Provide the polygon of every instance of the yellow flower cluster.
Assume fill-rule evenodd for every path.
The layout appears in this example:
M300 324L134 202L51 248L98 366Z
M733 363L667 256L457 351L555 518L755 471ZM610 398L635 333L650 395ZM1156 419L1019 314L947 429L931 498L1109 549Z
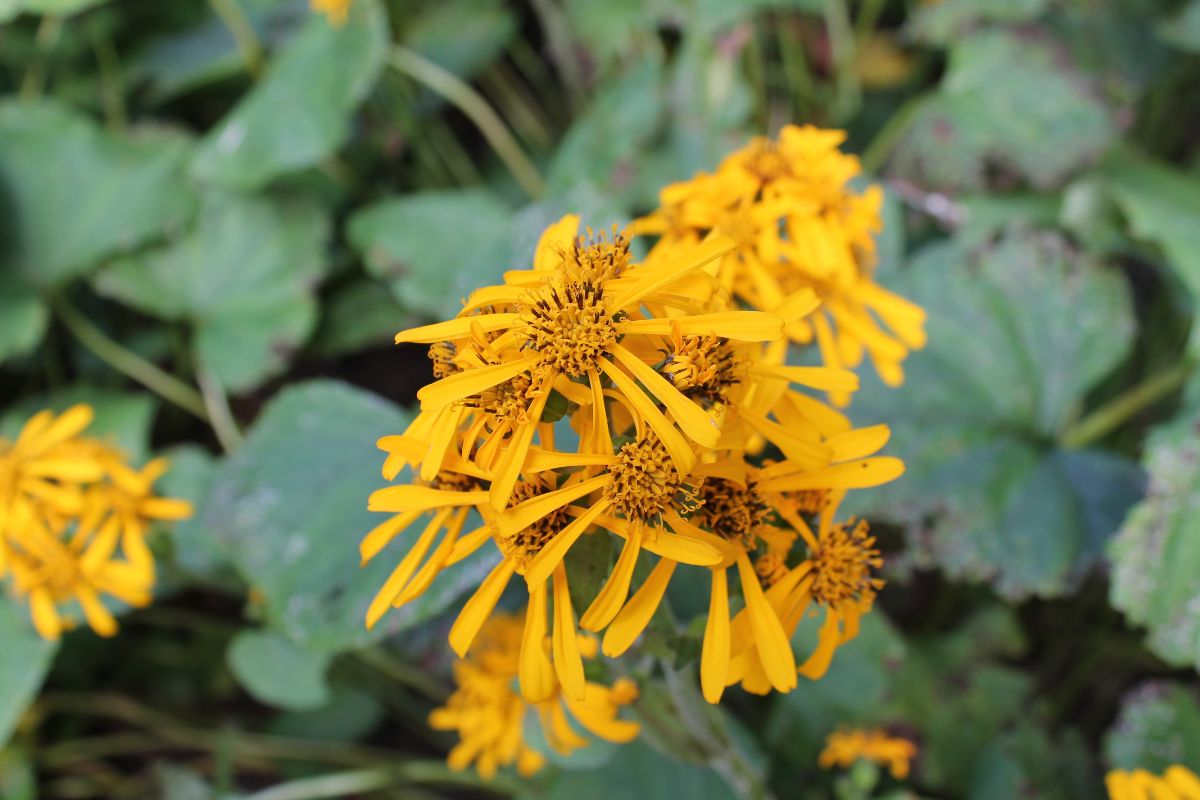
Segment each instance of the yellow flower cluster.
M721 259L718 277L725 289L752 308L770 311L786 306L797 291L816 291L821 306L807 318L788 320L787 336L797 343L815 342L827 367L856 367L866 352L881 378L891 386L903 381L902 362L910 350L925 346L924 313L919 307L879 286L872 277L876 254L873 234L881 229L882 192L876 185L856 194L848 185L860 172L859 160L838 150L845 136L839 131L787 125L776 142L761 137L727 158L713 174L702 174L662 189L659 209L635 223L635 231L660 237L646 259L647 265L667 264L715 230L734 239L737 245ZM850 400L846 390L834 389L829 398L842 407Z
M76 602L93 631L106 637L116 633L117 622L100 597L104 593L135 607L149 604L155 577L154 557L145 540L152 520L183 520L193 512L189 502L153 496L152 486L168 467L163 459L153 460L140 470L130 468L121 452L106 442L81 435L91 422L94 413L88 405L77 405L58 415L44 410L29 419L13 442L0 439L0 577L10 577L12 593L28 602L36 629L45 639L57 639L70 622L63 614L64 607Z
M868 730L851 729L834 731L827 738L825 747L819 757L818 764L823 769L852 766L859 759L873 762L886 767L895 779L905 779L909 773L911 760L916 757L917 751L915 744L904 738L891 737L884 731L876 729Z
M544 765L544 757L524 741L524 720L529 707L535 711L548 745L564 756L590 743L573 729L567 715L598 738L617 743L630 742L640 731L637 723L618 718L619 711L638 697L636 685L622 677L611 688L587 681L583 698L570 698L555 687L543 700L530 704L512 686L518 678L525 625L522 617L496 613L485 623L468 658L455 663L454 672L458 687L444 707L433 710L428 720L432 729L457 731L462 741L448 755L448 764L459 771L474 763L482 777L491 778L498 768L514 764L520 774L528 776ZM577 647L587 657L595 656L598 644L593 637L579 636Z
M1184 766L1175 765L1168 768L1161 777L1144 770L1114 770L1106 775L1106 785L1110 800L1200 800L1200 777Z
M544 231L528 268L505 272L503 283L475 290L454 319L399 332L396 342L428 345L435 381L417 393L422 409L405 432L380 438L385 481L403 480L371 494L369 508L390 515L360 543L365 564L405 530L417 532L366 613L367 625L425 593L441 571L491 543L500 560L463 607L449 633L450 645L466 657L514 576L528 595L517 665L521 695L533 705L555 695L583 703L588 693L577 629L601 635L601 651L611 658L625 653L647 628L677 569L708 569L711 588L699 670L704 698L715 704L733 683L752 693L793 690L800 675L816 680L825 674L839 645L853 638L880 587L881 556L865 522L836 518L847 491L877 486L901 475L901 461L877 454L890 437L886 425L855 429L844 414L810 395L813 390L844 398L858 388L851 342L858 342L895 377L897 349L874 349L879 327L862 321L867 309L883 308L912 341L920 329L921 311L872 284L868 267L877 200L846 193L847 159L814 150L806 132L789 129L778 147L757 142L729 162L752 178L774 154L773 180L740 191L741 229L722 219L687 218L689 233L663 227L647 261L634 261L629 232L581 232L579 218L568 215ZM620 554L588 567L607 577L577 618L568 581L568 555L584 537L604 537ZM839 325L837 358L826 353L826 367L788 364L789 340L826 339L830 319ZM797 656L790 641L803 617L822 616L817 637ZM721 195L724 190L700 176L692 193ZM809 263L804 246L826 259ZM786 170L815 169L803 179ZM653 219L674 218L665 207Z

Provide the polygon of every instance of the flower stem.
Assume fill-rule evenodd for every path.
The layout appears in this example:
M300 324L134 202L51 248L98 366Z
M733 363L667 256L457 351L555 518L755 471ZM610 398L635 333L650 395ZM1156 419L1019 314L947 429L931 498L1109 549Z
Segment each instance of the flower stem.
M1059 439L1063 447L1077 449L1092 444L1122 424L1135 414L1181 386L1191 375L1195 365L1193 361L1185 358L1173 367L1151 376L1084 417L1066 430Z
M880 170L901 138L905 135L924 104L926 97L923 93L907 99L888 120L864 151L861 157L862 170L869 174L875 174Z
M195 389L124 347L109 337L62 296L54 299L54 307L58 317L77 339L98 358L155 393L207 423L209 418L203 397Z
M537 169L525 154L504 122L481 95L455 75L406 47L398 45L394 47L389 61L395 69L411 77L447 100L464 113L477 127L519 184L532 199L540 197L545 189L543 180Z
M243 443L243 436L233 416L224 388L214 373L201 364L196 369L196 375L211 426L223 450L227 453L233 452Z
M248 73L253 77L258 77L263 68L263 47L247 15L237 0L209 0L210 6L233 36Z

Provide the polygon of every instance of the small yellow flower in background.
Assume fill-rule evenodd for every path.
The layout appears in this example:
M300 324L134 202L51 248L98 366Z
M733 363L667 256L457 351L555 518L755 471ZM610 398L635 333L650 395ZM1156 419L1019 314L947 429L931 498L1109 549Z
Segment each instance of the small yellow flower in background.
M911 760L917 756L916 745L907 739L892 737L882 730L841 729L832 733L826 738L826 745L819 757L818 764L823 769L851 766L860 759L870 761L886 767L895 779L905 779L909 773Z
M330 24L337 27L345 24L353 0L310 0L310 6L314 11L325 14Z
M461 741L449 753L448 766L459 771L473 764L481 776L491 779L499 768L515 764L519 774L529 776L543 767L544 757L524 741L524 719L530 708L536 713L548 744L556 751L565 755L588 745L589 741L570 724L572 719L585 730L602 739L617 743L629 742L639 734L639 724L618 718L620 709L638 699L637 685L627 679L619 679L611 688L588 681L583 699L572 699L553 685L544 699L531 705L512 687L518 677L526 625L521 617L498 613L491 616L480 631L470 655L453 666L458 687L444 706L431 712L428 723L435 729L456 731ZM580 636L577 647L588 657L596 655L596 639ZM546 649L550 642L542 641L541 648Z
M12 593L29 604L34 625L43 638L56 639L71 623L62 613L64 607L77 602L92 630L105 637L116 634L117 623L100 598L108 594L134 607L148 605L155 578L154 558L145 540L151 521L184 519L193 513L187 501L155 497L151 486L167 470L167 462L158 458L140 470L131 469L120 452L104 441L81 436L93 419L93 409L80 403L57 416L46 410L30 418L13 442L0 440L0 577L10 576Z
M719 277L724 287L749 307L770 312L785 306L798 291L815 291L821 307L807 319L787 319L787 336L804 345L815 341L827 367L856 367L867 355L886 384L899 385L903 380L902 363L909 351L925 346L924 310L878 285L873 277L876 256L873 235L881 229L882 190L873 185L859 195L848 184L861 171L857 159L838 150L845 137L843 132L787 125L776 142L761 137L727 158L713 174L704 173L662 189L659 209L635 223L635 232L659 237L647 257L647 266L669 263L712 232L733 239L737 244L720 261ZM848 403L850 393L837 388L828 394L839 407Z
M1116 770L1109 772L1105 779L1110 800L1200 800L1200 777L1182 765L1172 765L1161 777L1144 770Z

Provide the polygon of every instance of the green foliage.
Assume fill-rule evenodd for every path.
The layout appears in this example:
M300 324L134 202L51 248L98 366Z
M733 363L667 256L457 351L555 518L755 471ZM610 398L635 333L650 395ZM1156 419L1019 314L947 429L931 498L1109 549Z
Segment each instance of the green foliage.
M929 346L909 359L905 389L896 393L872 384L855 400L858 418L890 422L894 433L894 451L906 461L906 478L864 498L873 516L911 523L915 556L933 561L954 576L989 581L1005 596L1062 594L1101 553L1105 540L1116 530L1127 507L1139 497L1139 476L1134 464L1097 450L1068 450L1057 444L1078 412L1086 392L1120 363L1129 349L1133 329L1124 279L1052 235L1014 232L974 252L948 241L925 248L895 279L893 289L923 306L929 315Z
M312 710L323 706L330 700L330 691L325 677L329 664L329 655L302 649L277 632L244 630L233 639L227 654L229 667L245 690L259 701L279 708L297 711Z
M1113 768L1133 769L1141 768L1159 772L1174 764L1192 765L1200 762L1200 702L1193 686L1151 682L1138 687L1125 698L1120 714L1105 739L1106 756Z
M43 641L33 629L28 617L28 609L6 598L0 598L0 640L4 643L3 656L0 660L0 746L6 744L26 707L36 695L58 649L57 643Z

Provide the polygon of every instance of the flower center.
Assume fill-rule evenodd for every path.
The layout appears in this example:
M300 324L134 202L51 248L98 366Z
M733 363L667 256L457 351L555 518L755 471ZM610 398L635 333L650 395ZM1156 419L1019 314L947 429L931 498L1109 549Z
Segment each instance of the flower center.
M818 551L812 557L815 575L812 591L819 604L832 605L847 600L871 602L877 591L883 587L884 581L871 574L883 566L883 560L879 551L875 546L875 538L869 535L869 527L866 520L852 520L834 525Z
M706 478L699 493L704 503L700 510L702 524L717 535L750 551L756 548L756 530L767 522L770 507L761 499L752 481L746 488L731 481L719 478Z
M745 367L725 338L710 336L679 336L672 342L673 348L661 370L681 392L690 398L707 403L727 402L727 393L730 388L742 382Z
M777 143L764 139L758 139L751 145L745 162L747 169L764 183L768 183L777 179L788 176L791 172L791 168L787 159L780 151Z
M464 492L476 490L480 485L479 481L471 476L447 470L441 470L429 484L434 488L441 490Z
M693 488L685 484L675 468L666 449L653 434L645 434L636 441L624 444L617 455L617 462L608 469L613 478L606 491L607 496L617 510L628 520L639 523L660 518L664 511L673 508L686 510L697 502Z
M771 551L764 554L755 561L755 570L764 589L776 583L786 575L788 571L785 555L778 552Z
M431 344L428 351L428 356L432 362L433 375L435 379L441 379L457 373L462 370L453 362L458 352L453 342L444 341Z
M534 388L534 381L531 373L521 373L512 379L480 392L476 397L466 399L463 403L477 408L498 420L506 420L522 423L528 422L528 413L530 405L537 392Z
M509 537L500 537L497 541L504 556L516 564L516 571L523 575L529 563L553 537L570 524L573 518L565 508L560 508ZM517 482L509 503L510 508L532 498L550 491L554 488L539 479Z

